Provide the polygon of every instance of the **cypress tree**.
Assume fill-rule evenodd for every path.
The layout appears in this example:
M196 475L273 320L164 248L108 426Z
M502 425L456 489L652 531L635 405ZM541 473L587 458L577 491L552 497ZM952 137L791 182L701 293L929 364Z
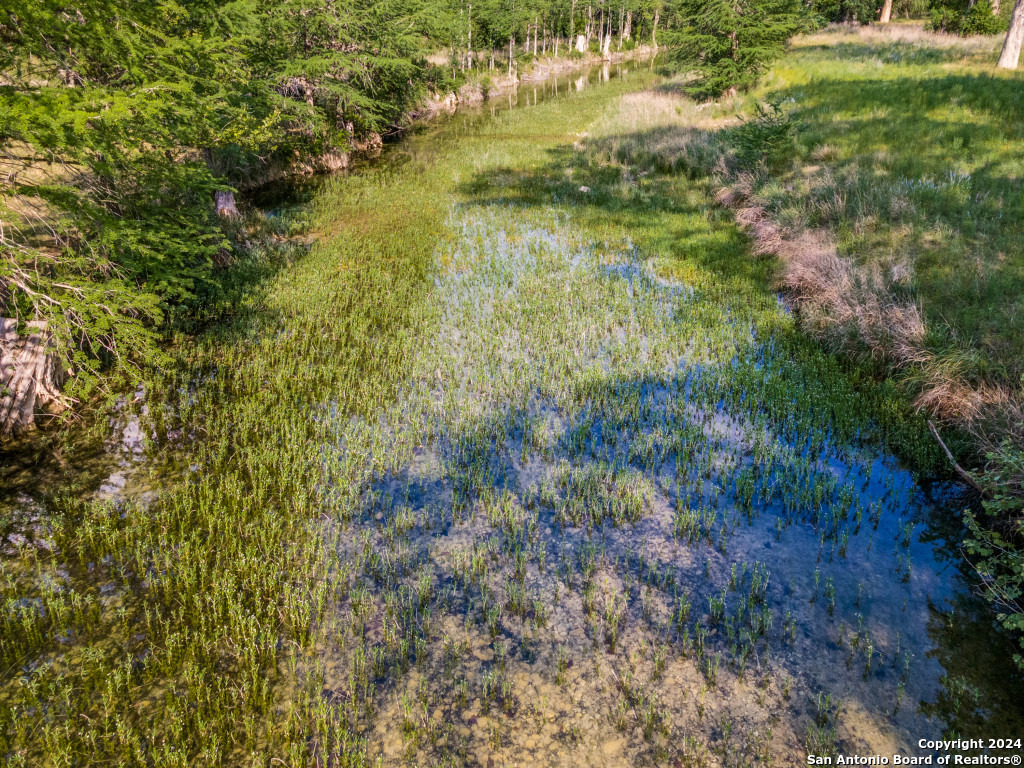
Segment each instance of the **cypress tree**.
M674 47L670 54L670 60L676 68L694 70L699 77L687 86L687 91L696 98L716 98L728 93L748 89L784 51L788 42L802 27L802 18L797 0L677 0L674 9L678 22L670 42Z

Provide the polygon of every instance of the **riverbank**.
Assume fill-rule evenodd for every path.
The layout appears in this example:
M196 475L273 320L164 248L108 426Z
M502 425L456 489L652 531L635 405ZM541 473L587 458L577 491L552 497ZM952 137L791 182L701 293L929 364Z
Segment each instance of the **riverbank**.
M607 57L589 50L569 57L543 56L532 56L521 74L517 67L510 75L500 68L484 71L475 71L465 75L466 82L456 89L442 93L433 92L422 106L410 115L413 120L433 117L440 113L450 113L462 106L477 105L499 96L504 96L516 90L520 84L536 84L569 73L583 73L596 67L632 61L646 61L657 55L657 48L640 44L627 50L611 51Z

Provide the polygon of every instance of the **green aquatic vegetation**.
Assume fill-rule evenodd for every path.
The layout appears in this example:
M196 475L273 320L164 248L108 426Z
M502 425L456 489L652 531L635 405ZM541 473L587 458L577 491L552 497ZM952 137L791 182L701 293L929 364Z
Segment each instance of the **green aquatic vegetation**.
M865 658L864 677L866 680L871 672L873 660L874 660L875 650L873 642L869 639L865 647Z
M797 625L791 611L787 611L785 617L783 628L783 636L789 638L789 643L793 644L795 641ZM841 636L840 637L840 644L842 643Z
M709 688L715 688L717 685L718 673L721 660L721 654L716 654L713 656L704 656L702 669L706 681Z
M708 598L709 606L709 620L712 626L722 622L725 614L725 600L724 595L713 596Z
M617 526L638 522L645 513L645 487L641 477L626 471L615 471L611 467L598 465L586 465L582 467L566 467L558 482L565 494L565 500L559 512L559 519L570 524L589 528L602 523L604 519L609 519Z
M676 595L676 604L672 616L677 632L682 632L688 623L691 609L690 596L685 592Z
M664 673L667 661L668 653L668 647L663 643L653 650L653 665L652 678L656 680L660 679Z
M677 509L673 521L673 533L677 539L686 539L688 543L692 545L698 541L701 533L702 528L698 511L687 509Z
M788 675L783 679L782 686L782 695L784 699L789 700L791 695L793 679Z
M604 638L611 652L614 653L619 639L620 631L620 625L625 613L625 602L621 595L613 595L609 601L606 597L605 607L603 616L604 620Z

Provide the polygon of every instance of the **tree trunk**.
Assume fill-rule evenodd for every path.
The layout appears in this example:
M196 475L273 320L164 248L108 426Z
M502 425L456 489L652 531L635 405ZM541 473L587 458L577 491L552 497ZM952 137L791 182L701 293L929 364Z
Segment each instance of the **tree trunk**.
M468 9L467 38L467 66L472 69L472 1L468 5Z
M889 23L891 16L893 0L885 0L881 12L879 21L883 24Z
M236 205L233 191L219 191L215 191L215 210L218 215L231 218L239 216L239 212Z
M508 77L511 78L512 76L513 59L514 53L513 54L514 44L514 35L510 37L509 49L508 70Z
M29 331L28 336L18 336L16 320L0 318L0 437L33 427L37 406L45 406L52 411L64 410L68 404L66 399L60 395L59 388L64 380L58 357L49 346L50 336L45 322L35 321L26 324Z
M575 47L578 52L583 53L586 51L587 45L587 41L585 36L581 34L577 36L576 43Z
M1018 64L1022 45L1024 41L1024 0L1016 0L1012 13L1009 27L997 66L1006 69L1016 69Z
M658 46L656 38L657 29L660 16L660 11L656 10L654 16L652 34L652 46L655 51L657 50Z

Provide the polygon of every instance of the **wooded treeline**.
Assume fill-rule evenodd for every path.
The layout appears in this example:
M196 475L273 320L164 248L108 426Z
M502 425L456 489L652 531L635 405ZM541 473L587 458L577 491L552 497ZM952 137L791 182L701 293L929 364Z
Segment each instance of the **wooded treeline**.
M0 317L46 323L52 344L71 373L67 396L86 398L101 381L104 369L127 367L158 356L158 334L172 316L208 299L218 291L216 268L230 260L232 247L214 210L214 194L267 176L273 169L315 160L399 119L415 100L422 74L419 9L406 3L318 3L307 0L212 2L205 0L141 3L130 0L86 0L76 3L10 0L0 13Z

